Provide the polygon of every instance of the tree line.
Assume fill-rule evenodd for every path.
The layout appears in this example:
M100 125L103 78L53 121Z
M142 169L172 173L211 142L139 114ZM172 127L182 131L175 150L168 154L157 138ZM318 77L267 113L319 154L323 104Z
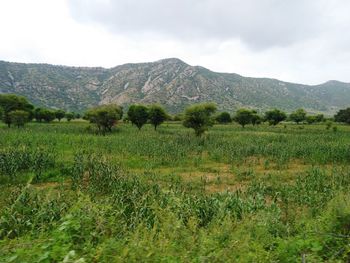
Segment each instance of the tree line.
M0 119L6 124L10 127L13 125L19 127L26 125L24 124L31 121L34 119L39 122L45 122L49 123L56 119L60 121L65 118L69 121L76 118L81 118L80 114L78 114L71 112L66 112L63 110L57 110L44 108L40 107L36 107L28 101L25 97L12 94L0 94Z
M19 127L34 119L39 122L50 122L56 119L60 122L64 117L69 121L73 119L82 117L87 120L96 125L98 131L104 134L111 131L114 126L121 120L125 122L130 122L140 130L146 123L150 123L155 129L165 121L170 120L181 121L185 127L194 129L196 135L201 136L210 127L216 123L227 124L235 121L243 127L250 124L254 126L266 122L270 125L274 126L283 121L291 121L297 123L318 123L323 122L327 119L322 114L314 115L308 115L304 109L298 109L290 114L288 114L278 109L274 109L267 111L263 114L259 114L256 110L246 109L238 109L232 117L228 112L223 112L216 114L217 108L215 104L211 103L194 104L186 108L183 113L173 116L167 113L163 107L157 104L148 106L139 104L130 105L124 118L123 106L112 104L97 106L87 110L83 116L74 113L43 108L36 108L24 97L11 94L0 94L0 118L10 127L12 124ZM339 111L333 118L335 121L350 124L350 107Z

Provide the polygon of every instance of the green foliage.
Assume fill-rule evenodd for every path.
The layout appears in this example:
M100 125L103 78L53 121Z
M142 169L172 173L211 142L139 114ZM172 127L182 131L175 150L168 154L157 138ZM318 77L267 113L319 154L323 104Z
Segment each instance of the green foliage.
M297 123L298 125L301 122L305 121L306 117L306 111L303 109L297 109L297 110L290 114L289 119Z
M29 122L30 115L27 111L19 110L15 110L8 113L8 116L12 124L13 124L19 128L19 127L23 127L25 123Z
M29 103L25 97L19 96L12 94L0 94L0 108L2 108L3 113L2 120L10 127L12 123L11 117L9 115L10 112L18 110L25 111L29 113L30 114L33 108L34 108L32 104Z
M69 122L75 118L75 114L70 112L66 112L68 113L65 113L65 116L68 122Z
M36 120L36 121L40 122L44 121L48 123L53 121L56 117L56 112L53 110L42 108L36 108L34 111L34 117Z
M0 107L0 120L2 120L3 119L4 111L2 107Z
M349 158L350 126L339 124L337 133L325 131L320 125L309 125L302 129L286 123L287 129L262 125L258 129L251 127L243 132L237 125L216 125L205 140L193 137L179 123L170 123L155 134L149 126L141 134L128 124L122 124L119 132L104 137L91 134L84 129L90 125L83 121L51 125L31 124L25 129L0 129L0 262L197 262L300 262L303 256L307 262L347 262L349 254L350 186Z
M204 132L208 130L209 127L213 126L213 122L212 117L216 110L216 106L213 104L209 103L206 103L202 104L196 104L186 108L183 123L184 127L189 128L193 128L195 131L196 136L201 136Z
M154 127L155 131L156 130L158 126L164 122L165 120L169 118L167 114L163 108L159 105L150 105L148 111L148 117L150 122Z
M253 110L252 113L253 113L251 117L251 122L253 126L258 125L259 125L263 122L263 118L256 112L258 111Z
M147 107L143 105L131 105L128 110L127 116L128 114L128 120L133 124L140 130L141 130L142 126L147 123L149 116L149 112Z
M97 129L104 134L105 134L106 131L112 132L112 127L116 125L118 121L122 118L123 112L121 107L117 105L111 104L109 105L104 105L93 108L87 111L85 115L88 120L92 123L97 124L95 125L99 128Z
M245 125L252 123L253 115L255 114L252 110L244 109L239 109L236 113L234 117L233 116L234 121L241 125L244 129Z
M222 112L218 114L215 119L216 119L217 122L222 124L226 124L231 122L232 120L230 114L227 112Z
M287 116L285 113L277 109L273 109L275 110L272 110L265 112L265 119L270 125L274 125L274 126L283 121L286 120Z
M335 121L339 122L343 122L349 124L350 124L350 106L349 108L343 109L338 111L336 115L334 117Z
M58 110L56 111L55 112L55 116L60 122L61 120L61 119L65 117L66 113L64 110Z

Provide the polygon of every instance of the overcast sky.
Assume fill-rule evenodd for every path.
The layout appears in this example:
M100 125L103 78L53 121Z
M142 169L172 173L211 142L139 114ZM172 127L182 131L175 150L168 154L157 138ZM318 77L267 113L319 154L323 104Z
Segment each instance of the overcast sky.
M96 66L111 67L125 63L154 61L164 58L177 57L192 65L200 65L219 72L232 72L247 76L276 78L287 81L311 84L317 84L333 79L350 82L350 1L345 0L166 0L0 0L0 60L19 62L38 62L77 66Z

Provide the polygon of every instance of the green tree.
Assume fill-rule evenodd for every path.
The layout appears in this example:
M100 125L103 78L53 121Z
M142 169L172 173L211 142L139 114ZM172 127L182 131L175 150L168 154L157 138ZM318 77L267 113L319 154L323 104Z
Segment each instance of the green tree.
M263 119L258 113L256 110L253 110L252 113L251 122L253 126L258 125L262 123Z
M236 113L233 119L234 119L234 121L241 125L244 129L245 125L252 123L253 113L253 111L246 109L239 109Z
M230 114L227 112L222 112L218 114L215 119L216 119L217 122L222 124L226 124L231 122L232 120Z
M156 130L158 126L168 119L168 115L163 108L159 105L151 105L148 110L148 117L150 122L154 127L155 131Z
M45 109L41 109L41 112L40 113L43 120L48 123L53 121L54 119L55 121L56 116L54 111L53 110Z
M122 117L123 113L123 109L119 106L114 104L110 104L108 105L104 105L95 107L91 109L86 112L85 117L88 120L92 123L97 124L95 125L99 128L97 129L104 134L107 131L111 132L113 128Z
M287 114L277 109L272 109L274 110L267 111L265 114L265 120L268 121L269 125L274 125L274 126L283 121L287 118Z
M59 110L55 111L55 116L59 121L60 122L62 118L64 118L66 116L66 112L62 110Z
M43 109L41 108L35 108L33 112L34 118L35 118L37 122L42 122L43 120L43 113L42 115Z
M69 122L74 119L75 119L75 114L71 112L69 112L65 114L65 116L68 122Z
M216 108L215 104L209 103L204 103L202 104L196 104L186 108L184 117L183 124L185 127L194 129L196 136L201 136L204 132L208 130L209 127L213 126L214 121L213 123L212 115L216 112Z
M8 115L11 121L11 123L19 128L19 127L23 127L25 123L29 122L30 118L30 113L26 111L20 110L16 110L9 112L9 114Z
M306 119L306 111L303 109L297 109L297 110L291 113L289 117L290 119L291 120L297 123L298 124Z
M345 123L350 124L350 107L348 108L339 110L335 116L334 117L335 121L337 122L341 122Z
M137 126L139 130L141 129L143 125L147 123L149 116L148 108L146 106L142 105L131 105L128 110L127 116L131 123Z
M315 116L316 122L321 123L319 122L324 122L325 120L325 118L323 114L318 114Z
M5 123L10 127L12 122L10 117L9 114L11 111L20 110L28 112L30 118L32 110L34 108L32 104L28 102L28 101L25 97L19 96L12 94L0 94L0 106L3 110L3 116L2 118Z
M2 120L3 119L4 111L2 107L0 107L0 120Z

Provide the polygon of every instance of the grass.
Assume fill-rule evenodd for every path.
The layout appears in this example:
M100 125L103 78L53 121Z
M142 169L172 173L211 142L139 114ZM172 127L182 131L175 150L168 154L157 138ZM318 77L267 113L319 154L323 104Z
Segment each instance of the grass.
M326 130L325 125L296 125L290 124L274 127L264 126L242 128L236 125L216 125L202 138L196 138L191 130L185 129L178 123L165 123L156 131L148 124L140 131L128 124L119 124L113 133L102 136L96 135L88 123L79 121L45 124L31 123L21 130L0 125L0 262L9 262L149 262L300 262L303 255L311 262L345 262L349 261L350 177L349 169L350 153L350 126L337 125L338 131Z

